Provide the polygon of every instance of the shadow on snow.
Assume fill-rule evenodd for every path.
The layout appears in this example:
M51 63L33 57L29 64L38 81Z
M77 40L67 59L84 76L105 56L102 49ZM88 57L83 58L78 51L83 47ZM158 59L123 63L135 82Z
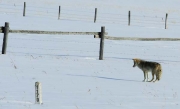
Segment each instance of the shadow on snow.
M100 76L95 76L81 75L69 74L65 74L69 76L74 76L85 77L89 77L102 79L113 80L126 81L139 82L143 82L141 81L134 80L122 79L113 78Z

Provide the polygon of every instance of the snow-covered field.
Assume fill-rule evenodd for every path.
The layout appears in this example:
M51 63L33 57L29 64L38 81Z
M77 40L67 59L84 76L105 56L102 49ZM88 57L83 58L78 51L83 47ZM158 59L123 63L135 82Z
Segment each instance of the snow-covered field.
M98 60L99 54L99 39L94 39L93 36L77 36L49 35L23 34L14 34L9 33L7 55L0 55L0 109L54 109L58 108L67 109L150 109L176 109L180 108L180 88L178 83L180 82L180 58L179 54L180 46L180 42L164 41L131 41L105 40L104 51L104 60ZM180 25L178 25L180 16L179 0L152 0L148 2L141 0L128 0L124 1L114 0L90 0L86 1L80 0L25 0L27 4L27 10L26 17L22 17L23 0L0 0L0 17L1 19L0 26L4 26L5 21L10 23L10 29L40 30L57 31L78 31L82 32L89 31L100 31L101 26L105 26L109 36L132 37L161 37L178 38L180 33ZM133 63L132 58L140 58L161 63L163 70L162 79L156 83L142 82L143 78L143 74L141 70L137 68L133 68ZM35 104L35 82L38 81L42 83L42 95L43 105ZM132 10L132 25L128 27L127 21L113 20L119 17L124 20L129 10ZM64 12L61 20L57 20L59 4ZM97 23L93 23L94 10L97 6L98 14ZM164 29L164 18L166 13L168 13L168 29ZM84 19L81 11L90 12L85 14L88 18ZM74 14L82 16L77 17L65 15L70 12L68 15ZM0 42L1 44L4 36L1 33ZM113 18L109 20L104 19L108 16ZM48 7L45 12L42 10Z

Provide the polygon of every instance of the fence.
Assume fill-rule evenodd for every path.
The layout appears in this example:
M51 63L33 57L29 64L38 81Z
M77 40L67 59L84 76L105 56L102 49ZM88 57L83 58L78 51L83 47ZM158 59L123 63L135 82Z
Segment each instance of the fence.
M127 40L140 41L180 41L180 38L147 38L133 37L116 37L108 36L103 37L106 39L113 40ZM95 38L101 38L97 35L95 35Z
M60 35L94 35L94 37L98 37L101 38L100 43L99 59L99 60L103 60L104 43L104 39L105 35L109 34L105 32L105 27L101 27L101 32L69 32L53 31L45 31L29 30L10 30L9 27L9 23L7 22L5 22L5 26L4 27L0 27L0 33L4 33L3 43L2 50L2 54L6 54L7 44L8 38L8 34L11 33L21 33L36 34L45 34Z
M130 26L131 18L131 12L129 10L128 15L128 26ZM94 23L96 23L97 17L97 8L95 8L94 19ZM23 15L24 16L25 16L26 10L26 2L24 2ZM165 29L167 29L167 20L168 14L166 12L165 23ZM60 20L61 8L61 6L59 6L58 19L59 20Z
M95 11L91 10L91 12L83 10L81 12L83 13L79 14L76 14L79 12L75 10L68 10L59 6L57 8L39 7L30 6L25 3L27 2L24 2L24 5L15 5L12 7L9 5L6 6L8 7L2 7L0 12L8 13L9 10L11 14L12 13L21 13L22 16L22 13L24 17L27 15L31 15L35 13L39 13L34 15L37 15L56 18L59 20L63 19L68 20L73 20L88 21L96 23L98 22L109 23L113 23L126 25L133 26L139 26L146 25L150 26L153 25L159 26L162 28L163 28L167 29L168 25L180 26L180 22L175 20L177 20L180 18L172 18L172 16L169 16L168 18L168 13L166 13L162 16L156 15L150 16L142 15L135 15L130 11L127 12L127 15L118 13L103 13L97 10L99 9L95 8ZM10 6L9 8L8 6ZM1 3L0 5L1 6Z

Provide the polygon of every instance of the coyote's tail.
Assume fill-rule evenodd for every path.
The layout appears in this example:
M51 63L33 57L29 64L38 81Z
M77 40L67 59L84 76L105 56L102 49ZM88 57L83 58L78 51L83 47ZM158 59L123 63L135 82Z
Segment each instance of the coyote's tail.
M157 79L160 80L162 75L162 68L160 64L157 66Z

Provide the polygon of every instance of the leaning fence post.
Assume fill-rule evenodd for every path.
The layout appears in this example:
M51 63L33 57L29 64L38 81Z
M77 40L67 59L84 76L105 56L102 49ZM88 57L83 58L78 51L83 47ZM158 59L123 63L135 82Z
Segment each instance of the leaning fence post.
M42 104L42 97L41 84L40 82L35 82L35 103L38 104Z
M96 23L97 13L97 8L95 8L95 12L94 19L94 23Z
M23 16L25 16L26 6L26 2L24 2L24 7L23 12Z
M61 6L59 6L59 11L58 15L58 19L59 21L60 17Z
M165 24L165 29L167 29L167 20L168 14L166 12Z
M105 27L103 27L105 26L101 27L101 30L100 39L101 37L100 42L100 47L99 56L99 60L103 60L103 55L104 47L104 43L105 31Z
M6 54L7 44L8 37L9 29L9 23L7 22L5 22L5 26L3 30L4 34L3 43L2 50L2 54Z
M128 26L130 26L130 24L131 12L129 10L128 15Z

